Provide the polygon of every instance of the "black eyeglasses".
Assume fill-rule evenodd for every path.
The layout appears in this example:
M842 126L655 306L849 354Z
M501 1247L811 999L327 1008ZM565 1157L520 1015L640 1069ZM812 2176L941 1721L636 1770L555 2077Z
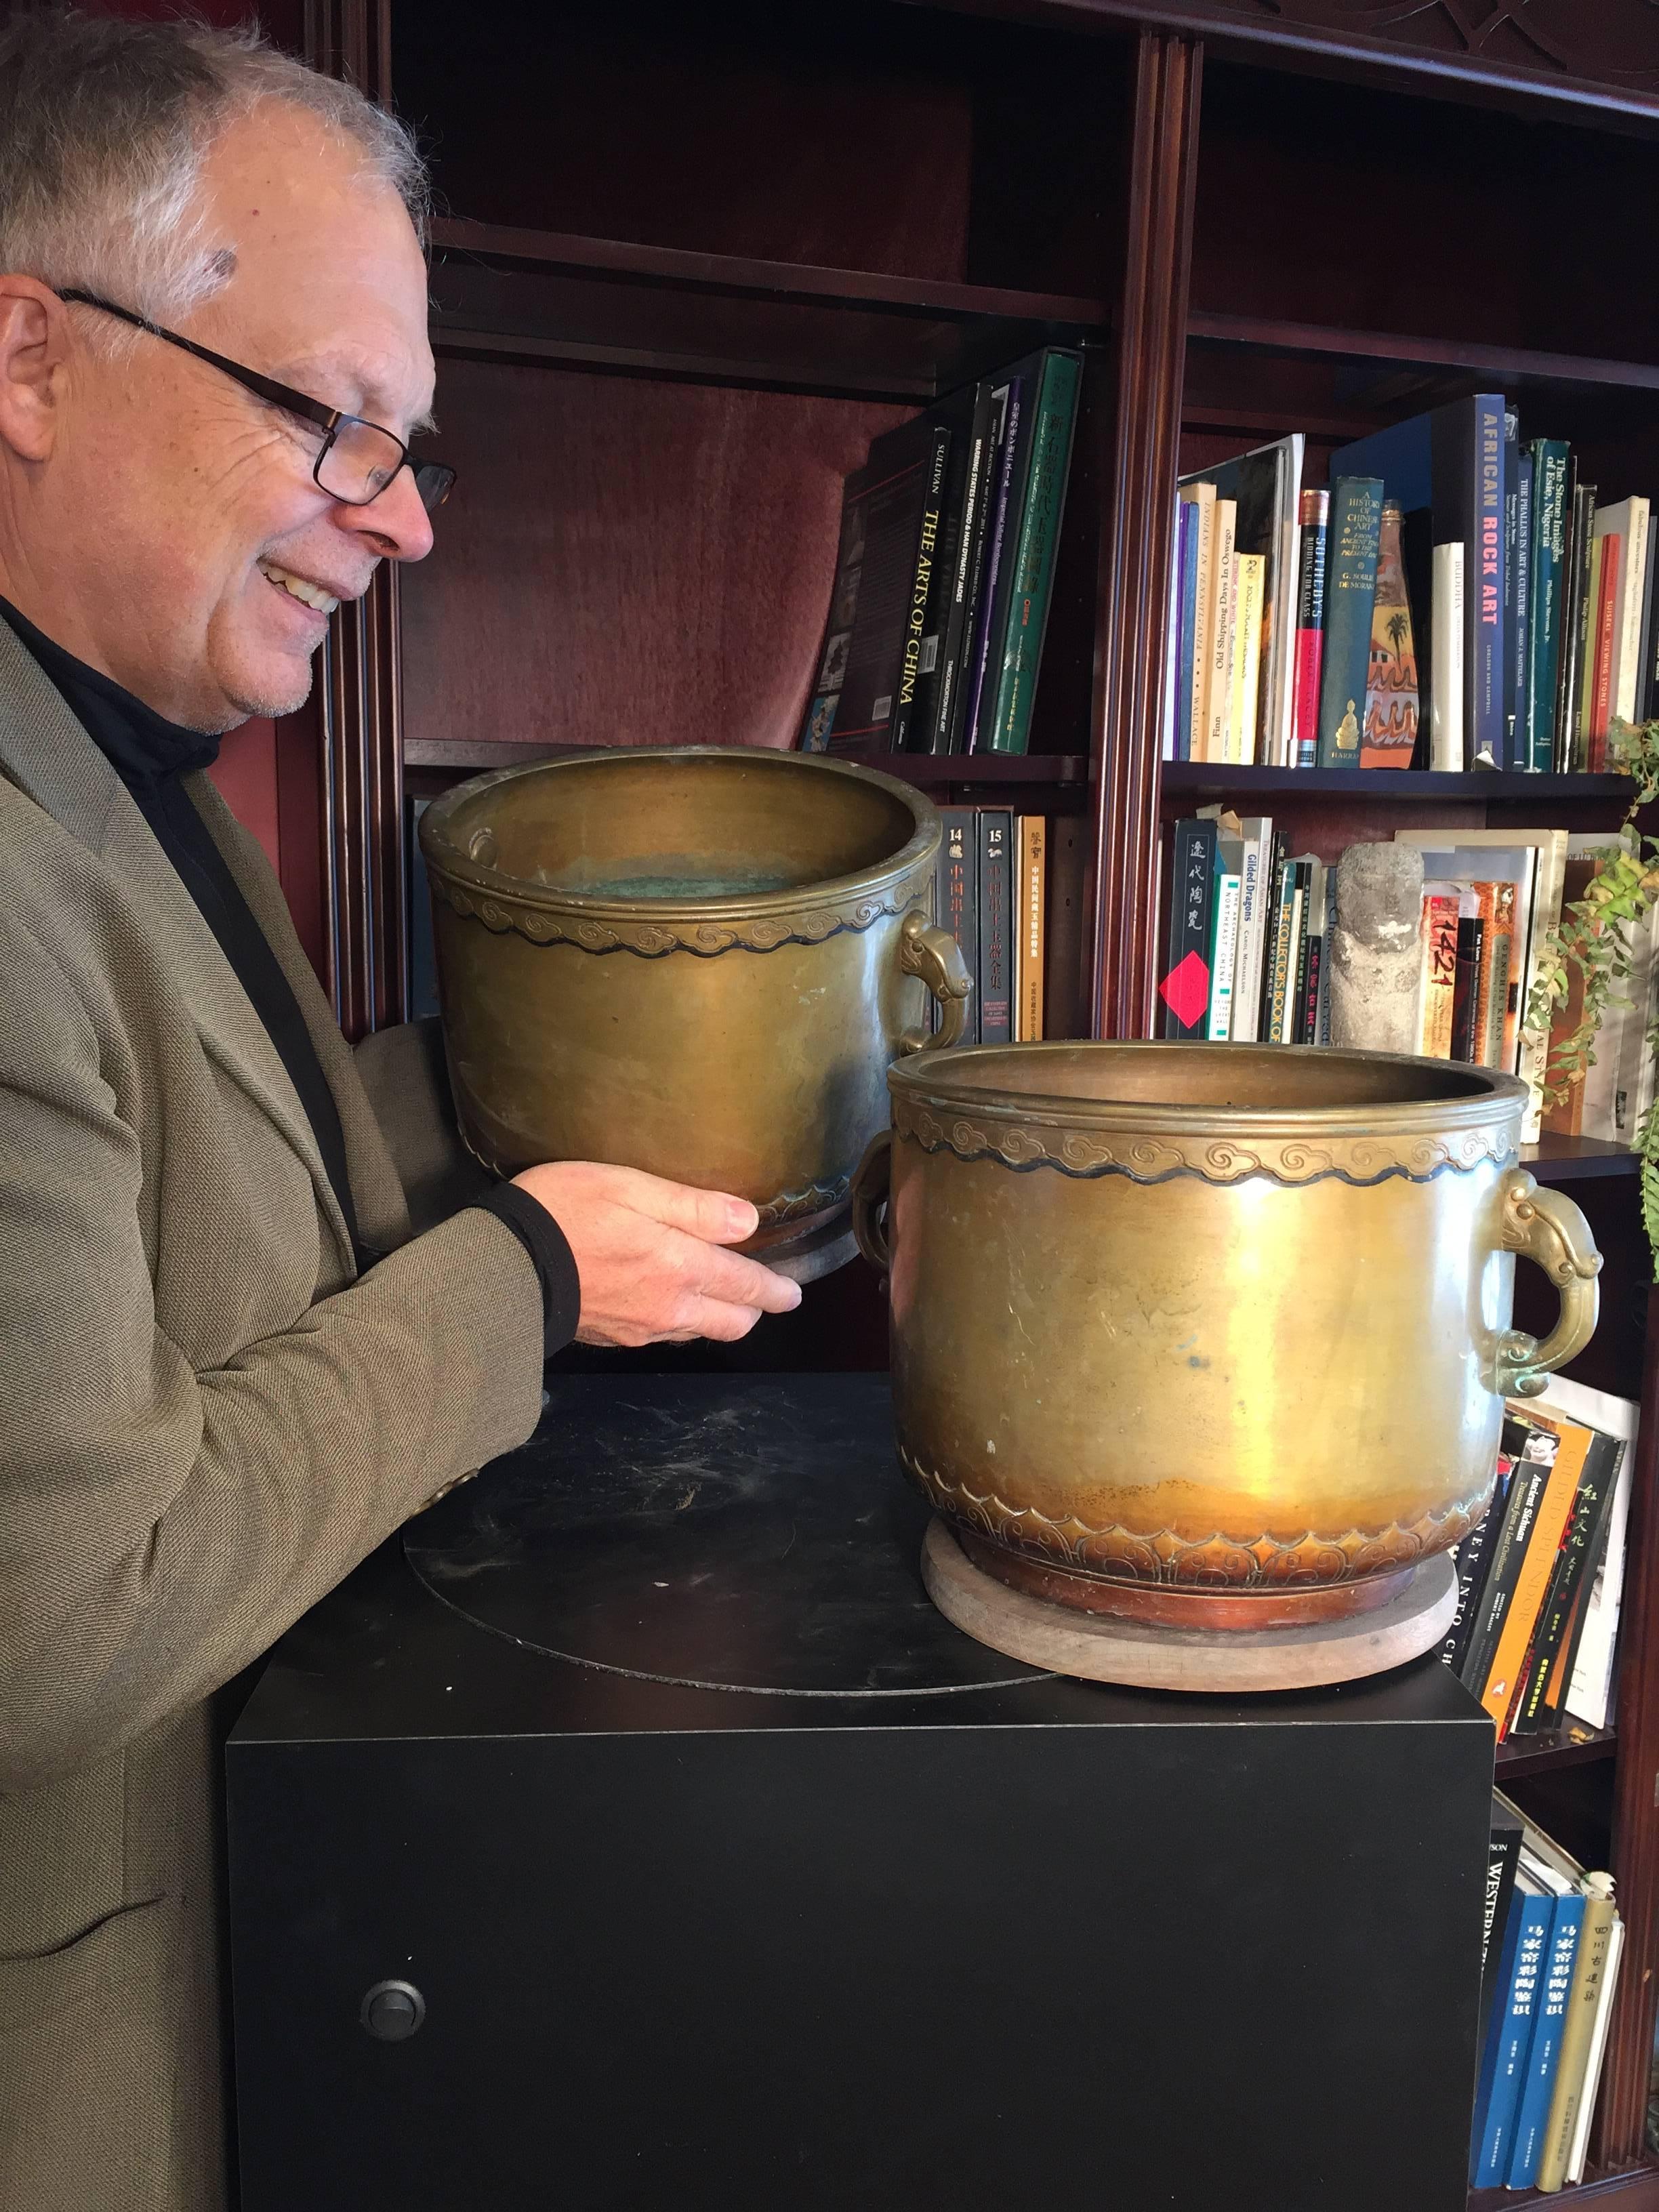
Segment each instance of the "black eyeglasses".
M58 295L64 301L83 304L115 317L206 362L266 401L320 428L325 434L313 471L314 480L330 497L349 505L366 506L380 496L403 466L410 466L419 497L428 512L435 511L446 500L455 482L455 470L441 463L412 461L406 445L384 427L343 412L155 324L144 317L87 292L71 289Z

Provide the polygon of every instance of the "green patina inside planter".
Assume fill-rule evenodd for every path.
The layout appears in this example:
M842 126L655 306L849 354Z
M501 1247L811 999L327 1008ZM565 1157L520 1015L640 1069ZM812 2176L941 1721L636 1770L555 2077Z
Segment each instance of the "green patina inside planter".
M777 858L701 854L643 854L622 865L575 860L555 869L537 867L527 878L538 887L575 896L611 900L704 901L722 898L743 898L801 887L805 880L800 867Z

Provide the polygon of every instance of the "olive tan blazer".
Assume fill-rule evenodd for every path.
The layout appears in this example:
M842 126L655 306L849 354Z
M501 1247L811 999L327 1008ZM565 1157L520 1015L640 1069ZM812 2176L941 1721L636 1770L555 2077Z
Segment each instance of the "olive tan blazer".
M527 1437L539 1413L543 1314L532 1263L498 1218L469 1209L412 1239L404 1188L356 1070L301 951L270 866L203 775L187 786L290 978L340 1111L362 1239L383 1256L360 1278L307 1119L277 1054L210 933L114 773L11 633L0 623L0 2204L9 2212L218 2212L225 2201L220 2090L222 1990L216 1936L216 1692L438 1488Z

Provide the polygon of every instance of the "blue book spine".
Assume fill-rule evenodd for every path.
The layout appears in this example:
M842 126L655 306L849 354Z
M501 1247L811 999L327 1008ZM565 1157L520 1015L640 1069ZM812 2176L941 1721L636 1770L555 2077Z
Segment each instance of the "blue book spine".
M1513 1965L1505 1996L1501 1982L1477 2102L1470 2180L1475 2188L1502 2186L1505 2179L1543 1975L1555 1901L1552 1897L1518 1896L1511 1923L1515 1937Z
M1506 2185L1512 2189L1529 2188L1535 2181L1555 2078L1586 1901L1581 1893L1556 1898L1547 1960L1516 2119Z
M1358 767L1369 676L1372 621L1383 492L1381 478L1340 477L1332 485L1327 545L1322 659L1318 729L1318 765L1322 768Z
M1512 769L1526 771L1529 760L1527 732L1527 703L1529 674L1530 575L1533 539L1532 510L1535 495L1534 461L1530 451L1516 453L1516 528L1512 548L1509 600L1510 612L1509 654L1512 672L1513 709L1509 726L1508 763Z
M1184 762L1192 758L1192 695L1196 627L1196 600L1200 513L1194 503L1182 501L1181 507L1180 634L1177 757Z
M1569 450L1564 441L1536 441L1531 448L1534 459L1532 554L1529 574L1528 669L1525 714L1526 744L1525 764L1532 772L1550 772L1554 765L1555 717L1562 625Z

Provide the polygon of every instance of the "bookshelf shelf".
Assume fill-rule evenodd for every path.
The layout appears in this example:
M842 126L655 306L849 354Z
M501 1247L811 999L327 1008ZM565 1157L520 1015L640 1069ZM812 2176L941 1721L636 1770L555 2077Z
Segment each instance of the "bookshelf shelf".
M1617 1750L1614 1730L1576 1729L1571 1739L1564 1741L1557 1736L1525 1736L1505 1742L1497 1747L1495 1764L1497 1778L1500 1783L1515 1778L1612 1758Z
M1522 1164L1534 1172L1540 1182L1553 1184L1589 1178L1635 1176L1640 1166L1639 1156L1629 1147L1599 1139L1544 1133L1538 1143L1522 1146Z
M511 359L867 398L924 401L1044 342L1089 343L1109 333L1109 310L1097 300L705 252L448 218L434 223L432 285L434 344L441 354Z
M1443 801L1527 800L1545 807L1553 802L1602 799L1628 803L1632 780L1621 775L1534 775L1492 771L1461 773L1404 769L1307 769L1204 762L1164 762L1161 773L1166 793L1211 797L1231 793L1341 798L1386 805Z
M925 789L995 786L1001 792L1027 787L1052 792L1055 787L1073 787L1080 793L1090 780L1091 763L1088 755L939 756L883 752L836 754ZM507 740L425 740L406 739L403 754L406 769L416 771L457 771L473 775L495 769L566 757L590 749Z
M1592 2175L1581 2184L1556 2193L1498 2189L1470 2192L1468 2202L1469 2212L1520 2212L1520 2208L1546 2205L1565 2208L1588 2203L1617 2205L1619 2212L1659 2212L1659 2168L1644 2163L1622 2171Z
M1194 308L1188 314L1188 343L1206 347L1265 352L1286 357L1315 356L1354 364L1385 365L1427 370L1466 371L1473 377L1491 379L1510 392L1576 385L1643 392L1659 392L1659 363L1606 359L1514 346L1494 346L1339 327Z

